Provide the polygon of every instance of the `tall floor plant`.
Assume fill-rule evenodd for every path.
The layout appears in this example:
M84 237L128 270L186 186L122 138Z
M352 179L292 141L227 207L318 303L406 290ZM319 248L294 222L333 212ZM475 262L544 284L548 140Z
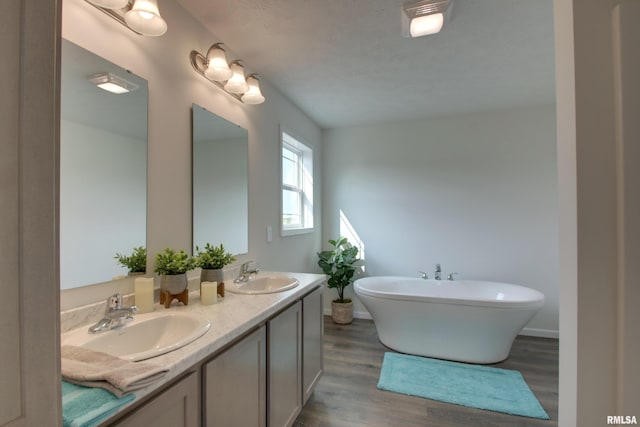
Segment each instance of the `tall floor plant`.
M332 302L332 314L333 320L337 323L351 323L353 316L353 304L351 299L344 297L344 291L347 286L352 283L357 267L354 265L360 260L358 257L358 248L350 244L346 237L341 237L336 240L327 241L333 246L332 250L321 251L317 254L319 258L318 263L324 274L328 275L327 285L329 288L336 289L339 297Z

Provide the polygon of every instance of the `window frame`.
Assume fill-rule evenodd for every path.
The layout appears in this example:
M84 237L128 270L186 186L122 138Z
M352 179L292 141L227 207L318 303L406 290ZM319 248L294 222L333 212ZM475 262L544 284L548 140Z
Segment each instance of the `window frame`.
M280 127L280 172L279 176L280 186L280 233L282 237L310 233L314 231L313 181L313 149L305 141L301 139L287 128ZM285 223L283 202L284 202L284 191L292 191L298 194L300 221L295 224L291 225ZM283 174L285 157L284 152L285 149L295 154L298 158L296 166L298 168L297 175L297 185L285 184Z

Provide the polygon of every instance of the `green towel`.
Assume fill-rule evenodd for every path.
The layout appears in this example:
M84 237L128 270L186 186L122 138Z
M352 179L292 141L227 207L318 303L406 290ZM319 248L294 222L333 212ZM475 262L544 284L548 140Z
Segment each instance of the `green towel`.
M104 389L83 387L63 381L62 383L63 427L85 427L94 426L98 424L110 415L116 412L119 407L135 399L135 394L128 394L120 398L118 398Z

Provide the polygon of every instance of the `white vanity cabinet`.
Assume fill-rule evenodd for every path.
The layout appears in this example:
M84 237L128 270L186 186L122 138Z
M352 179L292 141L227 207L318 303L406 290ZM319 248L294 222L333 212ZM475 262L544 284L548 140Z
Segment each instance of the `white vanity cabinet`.
M294 304L276 316L269 320L268 325L268 394L269 408L268 412L269 426L283 427L292 425L301 410L302 402L302 302L298 301Z
M190 373L138 406L131 409L114 421L106 421L104 425L123 427L151 426L158 427L193 427L197 426L218 427L288 427L292 425L309 397L323 370L322 351L323 329L322 286L318 286L310 292L292 302L281 311L263 319L243 336L193 365Z
M193 372L178 382L168 388L143 406L133 412L124 419L111 425L118 427L137 427L142 426L165 427L198 427L200 424L199 420L200 408L200 396L198 376L198 372Z
M223 426L265 427L267 418L266 401L266 347L266 327L263 326L251 333L205 364L203 368L203 425L208 427Z
M323 371L323 356L324 316L322 287L318 287L313 291L305 296L302 301L303 317L302 369L302 403L305 404L313 392L313 390Z

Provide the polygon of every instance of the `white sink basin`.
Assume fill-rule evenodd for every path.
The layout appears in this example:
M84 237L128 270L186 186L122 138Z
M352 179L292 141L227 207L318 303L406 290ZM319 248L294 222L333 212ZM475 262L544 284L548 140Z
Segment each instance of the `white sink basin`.
M259 276L250 279L248 282L238 283L232 283L225 286L225 290L232 293L245 294L263 294L280 292L295 288L299 283L297 279L285 276Z
M89 333L86 326L69 332L62 335L61 344L79 346L113 355L126 360L137 361L150 358L176 350L192 342L206 333L210 327L210 323L207 319L189 313L173 312L159 312L153 313L134 315L132 320L123 327L95 334Z

